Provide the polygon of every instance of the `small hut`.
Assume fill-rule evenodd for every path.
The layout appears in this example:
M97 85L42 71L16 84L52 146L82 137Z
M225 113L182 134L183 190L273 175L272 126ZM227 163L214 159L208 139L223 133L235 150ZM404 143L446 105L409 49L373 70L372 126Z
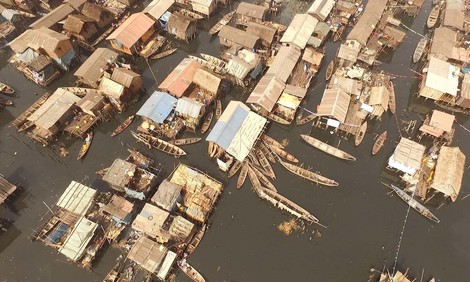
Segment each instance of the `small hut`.
M258 111L268 112L268 113L272 111L282 93L285 87L285 84L281 80L277 79L274 75L266 74L260 80L248 98L246 102L254 105L260 110Z
M169 251L166 247L152 240L145 236L141 236L134 244L128 254L128 258L136 263L141 267L150 273L160 273L161 268L165 266L166 257L173 257L173 262L177 256L173 252ZM171 266L174 263L172 262L168 264ZM175 255L169 255L170 253Z
M198 62L190 58L186 58L181 61L165 79L159 86L161 90L169 93L178 98L183 96L189 89L192 84L193 80L196 70L202 67Z
M112 64L118 57L118 53L112 50L105 48L97 48L77 70L74 74L81 82L95 88L99 87L99 81L102 77L103 73L108 67L108 65Z
M216 1L214 0L190 0L191 6L193 10L209 17L214 11L216 7Z
M112 23L115 19L115 17L113 13L107 9L101 6L94 3L86 2L83 7L81 13L87 17L93 19L98 27L98 28L103 29L105 28Z
M130 92L130 93L134 95L140 92L143 86L143 80L140 74L138 74L128 69L124 68L115 68L112 74L111 79L127 88Z
M166 211L148 203L146 203L140 213L136 217L132 224L132 228L137 231L146 235L151 238L163 243L167 242L170 238L168 231L163 229L165 223L169 216L169 212Z
M165 179L159 186L156 192L151 199L151 202L155 204L166 211L171 212L176 209L178 200L180 200L181 196L181 192L183 187L177 184L171 182Z
M344 123L346 119L347 114L351 98L349 94L340 89L325 89L319 106L318 107L317 114L321 116L325 116L337 120L338 122L337 126L339 126L339 123ZM333 125L333 122L328 124Z
M91 38L95 36L98 32L93 19L91 19L86 16L79 14L73 14L68 16L64 24L64 30L69 33L73 35L79 39L83 41L87 41Z
M173 13L167 23L168 33L175 35L179 39L186 41L190 40L196 36L197 29L195 20L191 18L178 13Z
M421 167L422 160L425 152L425 147L418 143L406 138L401 138L401 139L395 150L393 154L388 161L388 165L389 167L410 175L415 174Z
M267 48L270 48L273 42L277 32L277 29L271 27L266 25L261 24L254 22L248 22L247 25L246 32L257 36L261 38L260 39L261 45Z
M247 25L250 22L254 22L261 23L265 21L266 16L268 8L261 6L245 2L241 2L238 6L236 12L236 20L237 24L243 25Z
M260 37L239 29L229 26L225 26L221 28L218 34L220 40L220 44L229 47L233 45L238 45L250 49L255 49L259 45Z
M454 133L453 124L456 116L437 110L433 110L431 117L428 116L419 130L424 134L427 134L436 138L443 138L451 142Z
M432 183L430 187L437 191L442 193L446 196L450 197L453 202L455 202L459 194L461 188L465 167L465 161L466 157L458 147L452 147L442 146L437 161L434 177Z
M105 105L105 97L98 91L89 91L85 96L81 98L81 100L76 103L77 107L78 107L85 113L96 117L100 116L101 111Z
M203 68L200 68L196 70L193 78L193 82L199 87L200 92L197 98L198 101L203 103L208 106L219 94L221 90L222 78L215 74Z

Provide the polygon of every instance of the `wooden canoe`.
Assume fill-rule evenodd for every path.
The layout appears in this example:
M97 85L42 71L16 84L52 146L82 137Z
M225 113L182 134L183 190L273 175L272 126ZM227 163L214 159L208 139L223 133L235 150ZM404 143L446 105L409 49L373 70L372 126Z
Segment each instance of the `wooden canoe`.
M234 14L235 14L235 11L233 11L227 14L220 20L209 30L209 34L212 35L213 35L219 32L223 26L227 25L231 20L232 19Z
M208 155L212 158L216 155L217 151L217 145L214 143L210 141L209 140L208 149Z
M303 140L309 144L310 145L326 153L338 158L350 161L355 161L356 159L355 157L341 150L321 141L311 136L302 134L301 136Z
M327 186L337 186L340 184L334 180L330 179L299 166L294 165L283 161L280 161L281 165L285 167L286 169L295 174L308 180Z
M139 141L145 144L150 147L161 151L174 156L178 157L186 155L186 152L182 149L177 146L158 138L148 134L142 133L138 133L132 132L132 135Z
M270 120L281 124L288 125L292 122L290 122L288 121L283 118L276 115L272 113L268 113L267 115L266 113L266 118L270 119Z
M274 153L282 158L294 163L298 163L299 161L296 157L287 152L280 148L275 146L270 146Z
M268 147L264 142L259 142L258 145L261 151L266 157L270 162L275 163L276 163L276 160L271 151Z
M206 281L200 273L193 267L188 263L186 261L184 262L178 261L178 266L189 278L195 282L204 282Z
M166 41L166 38L160 35L156 35L151 39L149 41L145 46L140 52L140 55L145 58L149 58L151 56L161 48Z
M435 5L432 9L428 17L427 22L427 27L430 29L434 27L438 19L440 11L440 7L439 5Z
M185 250L185 254L186 253L189 255L194 252L194 251L197 247L202 239L205 233L207 228L206 224L203 224L197 231L187 246Z
M363 139L365 135L367 128L367 121L365 121L361 126L359 131L355 137L354 144L355 142L355 146L359 146Z
M226 62L221 59L218 58L207 54L201 53L201 57L205 60L212 65L213 65L217 67L224 68L226 64Z
M416 200L401 189L393 185L387 186L393 190L401 199L423 216L436 223L439 223L440 221L437 217L430 212L430 210Z
M240 169L242 166L243 165L242 162L235 160L234 159L234 163L231 167L228 172L228 177L230 178L236 174Z
M319 116L315 114L311 114L307 116L302 118L302 119L296 121L296 124L299 125L303 125L312 121L319 117Z
M413 55L413 63L416 63L421 59L422 55L424 52L428 43L428 39L427 37L423 37L418 43Z
M392 114L395 114L396 112L396 98L394 88L394 84L390 81L389 87L390 89L390 98L388 103L389 109Z
M276 177L273 169L268 160L261 150L260 149L256 149L255 152L257 158L262 168L270 178L275 179L276 179Z
M333 38L333 42L335 42L339 40L340 38L341 40L341 37L345 29L345 27L343 24L335 33Z
M115 129L111 135L112 137L117 135L121 133L131 124L134 119L135 115L131 115Z
M269 136L265 134L264 133L261 137L261 138L264 142L266 144L270 146L276 146L276 147L284 149L284 146L276 140Z
M11 95L15 93L14 89L8 85L2 82L0 82L0 93L6 94L7 95Z
M6 98L0 96L0 105L10 106L13 105L13 102L10 100Z
M250 163L256 166L261 167L261 165L255 155L254 155L252 151L247 155L249 156L247 156Z
M253 169L249 166L248 169L248 177L252 185L255 190L255 191L259 191L262 187L261 183Z
M177 51L177 48L174 48L167 50L156 54L150 57L152 58L149 58L155 60L160 59L166 57L172 54Z
M201 133L203 133L204 134L209 128L211 124L213 117L214 113L213 111L209 111L206 116L203 124L201 128Z
M384 144L387 137L387 131L385 131L379 135L374 143L372 150L372 155L375 155L380 151Z
M328 81L332 76L334 72L335 65L335 61L333 60L331 60L327 67L325 74L325 80Z
M277 192L277 189L263 173L255 167L252 168L258 178L258 179L262 185L262 186L271 190Z
M77 157L77 160L79 160L83 158L88 151L93 139L93 132L88 132L84 142L81 147L79 153Z
M193 137L191 138L184 138L176 139L173 141L171 143L178 146L184 145L188 145L196 143L200 141L202 139L198 137Z
M249 169L248 165L246 163L242 165L242 168L240 172L239 176L237 180L237 188L240 189L243 185L246 179L248 173L248 169Z
M221 100L217 100L216 102L216 106L215 115L216 119L219 119L222 113L222 104Z

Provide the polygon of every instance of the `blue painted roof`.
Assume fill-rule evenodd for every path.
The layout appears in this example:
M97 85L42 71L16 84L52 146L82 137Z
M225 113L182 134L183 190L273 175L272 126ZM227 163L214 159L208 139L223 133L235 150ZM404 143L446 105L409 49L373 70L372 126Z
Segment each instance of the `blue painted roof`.
M243 104L236 104L236 106L231 109L230 104L224 112L221 118L217 122L213 129L210 132L206 139L208 141L214 142L220 146L225 150L227 150L235 136L240 129L250 110L242 107ZM228 118L224 118L225 115Z
M137 113L137 115L146 117L157 123L163 123L165 119L166 119L173 109L177 101L177 99L169 94L164 92L155 91L139 110Z

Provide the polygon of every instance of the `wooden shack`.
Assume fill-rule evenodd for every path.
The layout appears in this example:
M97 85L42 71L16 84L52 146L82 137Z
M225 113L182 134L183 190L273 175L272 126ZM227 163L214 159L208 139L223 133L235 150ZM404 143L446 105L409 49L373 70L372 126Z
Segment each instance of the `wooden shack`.
M199 87L199 91L198 95L197 100L207 105L211 104L216 98L219 94L221 90L222 82L222 78L219 76L203 68L198 68L195 73L193 78L193 82Z
M108 66L114 62L118 57L118 53L112 50L105 48L97 48L87 59L85 62L83 62L74 74L81 82L92 87L97 88L99 85L99 81L102 76L104 71L108 69Z
M254 22L261 23L265 20L268 8L261 6L245 2L241 2L238 6L236 12L236 23L242 25L246 25L250 22Z
M130 92L134 96L140 92L143 86L143 80L140 74L138 74L128 69L124 68L115 68L112 74L111 79L127 88Z
M94 20L98 28L101 29L105 28L112 23L115 19L115 17L113 13L107 9L101 6L94 3L86 2L83 7L81 11L82 14L89 18Z
M247 25L246 32L257 36L260 37L260 41L261 45L269 49L273 43L275 37L277 33L277 29L271 27L266 25L261 24L254 22L248 22Z
M260 37L239 29L229 26L225 26L218 32L219 39L221 44L225 46L230 47L235 44L249 49L255 49L259 45Z
M195 74L196 70L202 67L198 62L194 60L189 58L184 58L173 70L165 79L159 86L161 90L169 93L174 96L178 98L188 93L189 89L193 82L193 78Z
M154 25L155 21L145 14L143 13L134 13L112 33L106 38L109 40L113 48L117 50L125 53L131 55L139 53L142 48L142 44L144 44L152 37L155 32Z
M48 85L57 78L60 77L60 72L55 66L53 62L50 58L40 54L28 61L25 56L24 66L27 68L24 71L25 75L39 85L44 86ZM20 55L30 52L28 51L35 52L29 49Z
M465 169L465 163L466 157L458 147L452 147L442 146L440 150L434 175L430 188L442 193L447 197L450 197L453 202L456 201L461 189L462 181Z
M81 14L73 14L68 16L65 22L63 27L66 32L71 34L76 37L80 40L85 41L85 42L96 35L98 31L94 23L95 21Z
M45 28L49 28L56 31L60 31L62 26L58 23L68 18L66 17L76 11L73 7L65 3L60 5L45 15L29 25L30 29L38 29L43 27Z
M92 116L99 117L101 112L101 111L105 105L106 102L104 97L101 92L94 90L96 91L90 91L76 103L77 107L78 107L85 113Z
M196 35L197 30L196 25L196 21L191 18L178 13L173 13L167 23L168 33L175 35L179 39L186 41L193 39Z
M193 10L199 13L209 17L214 11L216 7L216 1L214 0L191 0L190 2Z

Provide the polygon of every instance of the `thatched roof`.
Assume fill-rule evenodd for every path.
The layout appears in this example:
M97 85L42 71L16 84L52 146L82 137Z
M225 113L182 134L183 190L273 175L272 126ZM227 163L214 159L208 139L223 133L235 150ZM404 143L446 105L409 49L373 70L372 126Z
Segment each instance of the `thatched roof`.
M452 201L456 200L460 191L464 172L465 164L465 156L458 147L448 147L444 146L441 147L435 171L435 175L431 187L432 188L446 195L451 197Z

